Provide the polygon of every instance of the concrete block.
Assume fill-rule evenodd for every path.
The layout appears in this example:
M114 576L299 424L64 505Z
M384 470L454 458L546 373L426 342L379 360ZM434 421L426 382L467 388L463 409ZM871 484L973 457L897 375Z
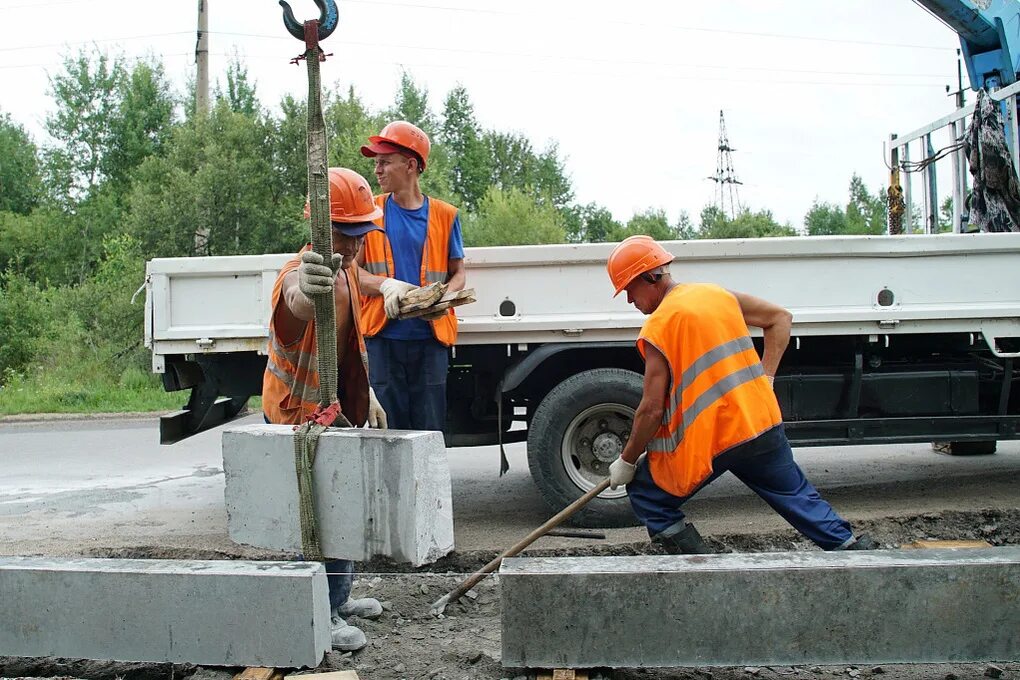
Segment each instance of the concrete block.
M977 550L910 550L829 553L809 552L683 556L543 558L512 558L504 560L500 571L502 606L502 664L509 668L594 667L761 666L769 665L969 662L1020 658L1020 546Z
M322 564L295 562L201 561L93 559L0 558L0 656L60 657L146 662L184 662L207 665L287 667L317 666L330 646L330 616L326 576Z
M327 558L365 560L379 554L418 566L431 563L454 549L451 482L443 436L437 432L336 429L322 434L314 466L315 494L321 546ZM276 550L301 551L299 502L292 427L255 424L230 428L223 433L223 452L228 530L231 539L239 543Z

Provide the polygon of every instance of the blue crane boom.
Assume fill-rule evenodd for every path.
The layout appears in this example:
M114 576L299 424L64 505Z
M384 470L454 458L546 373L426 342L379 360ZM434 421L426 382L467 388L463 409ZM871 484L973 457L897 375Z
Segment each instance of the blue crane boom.
M1020 2L1016 0L914 0L958 33L962 51L972 89L994 89L1015 83L1020 65Z

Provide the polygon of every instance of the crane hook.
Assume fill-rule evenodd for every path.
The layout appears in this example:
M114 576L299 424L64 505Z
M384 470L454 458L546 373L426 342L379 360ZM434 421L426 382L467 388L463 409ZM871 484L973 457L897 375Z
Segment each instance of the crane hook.
M338 12L335 0L313 0L320 11L320 15L317 36L319 41L324 40L330 36L338 24ZM289 3L284 0L279 0L279 4L283 7L283 15L285 27L292 36L304 42L305 37L303 25L296 20Z

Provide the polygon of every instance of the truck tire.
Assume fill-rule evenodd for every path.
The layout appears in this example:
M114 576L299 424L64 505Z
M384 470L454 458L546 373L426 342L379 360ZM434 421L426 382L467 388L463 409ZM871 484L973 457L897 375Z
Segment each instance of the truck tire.
M621 452L632 427L634 413L641 399L643 380L640 374L623 369L602 368L585 371L568 378L551 390L540 403L529 425L527 449L531 475L545 500L557 511L574 501L607 477L609 465ZM624 490L607 490L591 501L569 521L576 526L606 528L638 525Z

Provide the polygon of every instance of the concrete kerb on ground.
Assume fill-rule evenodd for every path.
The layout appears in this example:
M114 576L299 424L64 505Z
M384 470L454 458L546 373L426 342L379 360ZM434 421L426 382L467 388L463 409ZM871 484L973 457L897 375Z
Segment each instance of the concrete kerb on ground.
M328 591L324 566L318 563L284 562L143 560L101 559L61 559L0 557L0 586L3 614L0 618L0 656L80 658L122 661L187 663L228 666L316 667L331 646Z
M1020 659L1020 546L973 550L902 550L827 553L817 552L627 557L519 558L504 559L500 573L502 605L502 664L509 668L647 667L969 662Z

